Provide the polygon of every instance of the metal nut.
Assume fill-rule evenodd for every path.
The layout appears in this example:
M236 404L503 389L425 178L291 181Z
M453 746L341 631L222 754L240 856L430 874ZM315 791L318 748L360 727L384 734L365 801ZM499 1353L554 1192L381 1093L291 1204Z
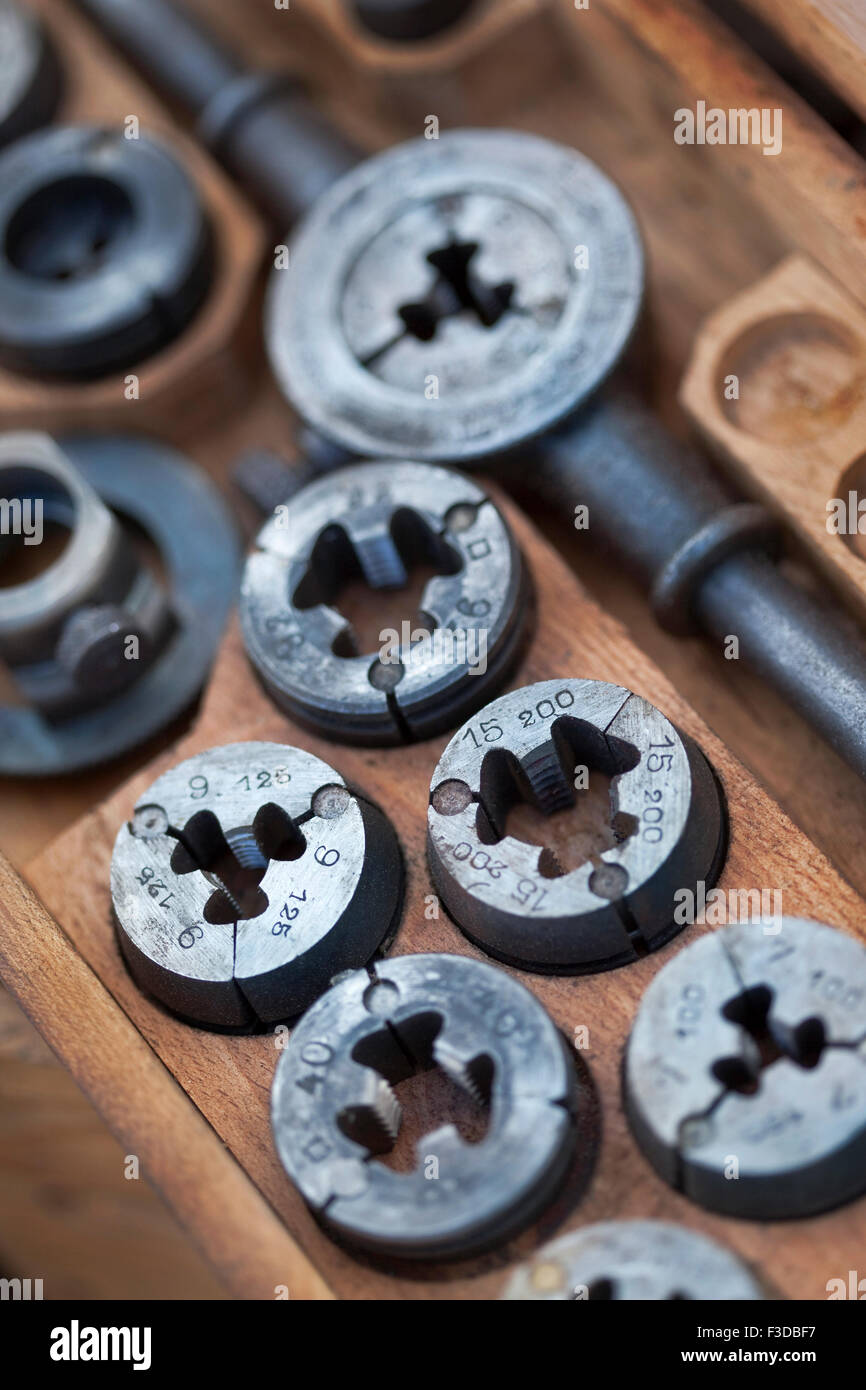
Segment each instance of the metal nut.
M63 551L35 576L4 588L0 616L0 654L24 702L0 705L0 772L7 775L57 775L106 761L137 745L177 716L197 694L211 663L236 586L238 556L235 533L221 497L212 484L179 454L151 441L120 436L83 436L57 441L32 431L0 436L0 494L23 509L41 508L43 520L63 525L71 533ZM161 570L142 561L124 525L126 518L137 524L151 542Z
M90 127L53 127L15 142L0 157L0 360L14 370L42 375L80 378L95 377L136 364L170 342L188 324L203 299L211 277L210 233L194 184L168 149L148 136L127 140L122 133Z

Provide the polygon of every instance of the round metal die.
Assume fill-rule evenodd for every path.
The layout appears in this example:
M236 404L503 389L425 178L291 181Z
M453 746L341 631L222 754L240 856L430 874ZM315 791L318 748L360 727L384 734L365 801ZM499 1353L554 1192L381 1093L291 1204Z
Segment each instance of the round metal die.
M300 491L266 523L246 564L241 591L241 621L247 651L270 694L291 716L334 739L381 744L423 739L452 726L501 682L516 654L527 616L527 584L521 555L500 510L475 483L448 469L408 462L354 464L320 479ZM437 571L427 583L420 603L422 627L413 622L401 633L382 628L379 651L359 653L346 621L337 610L342 581L359 573L373 590L403 587L413 561L427 560Z
M13 370L70 377L95 377L139 362L173 339L191 318L204 296L210 278L210 234L194 184L169 151L151 138L126 139L121 131L66 125L37 132L10 146L0 160L0 359Z
M272 1125L280 1160L312 1209L341 1236L370 1249L414 1259L464 1255L514 1233L547 1203L568 1167L575 1145L575 1072L564 1042L545 1010L527 989L491 965L463 957L433 954L397 957L377 964L374 982L361 971L337 983L300 1021L278 1063L272 1093ZM424 1136L417 1145L418 1163L411 1173L396 1173L370 1157L387 1149L399 1130L400 1109L390 1085L434 1064L477 1099L490 1099L489 1130L481 1142L467 1145L449 1123ZM437 1179L424 1176L431 1157L437 1160Z
M274 373L292 404L319 431L357 454L463 462L498 452L552 427L575 410L609 373L631 335L643 294L643 254L636 222L620 191L596 166L575 151L533 135L496 130L464 130L402 144L364 162L324 195L298 229L291 247L291 272L274 271L266 311L266 334Z
M501 1297L506 1301L683 1300L715 1301L730 1300L761 1300L764 1294L745 1266L728 1250L697 1232L672 1224L654 1221L609 1221L575 1230L543 1247L513 1275Z
M107 435L60 438L60 451L112 511L135 522L151 541L166 573L167 602L176 624L157 660L133 683L108 703L58 722L48 722L37 709L18 705L0 705L0 770L4 775L41 776L62 774L107 761L136 746L176 717L190 703L204 681L236 591L238 556L236 533L221 497L207 477L179 454L149 440ZM84 565L88 557L78 550L74 536L56 564L63 568L62 590L73 580L66 570L68 555ZM40 576L42 592L52 591L54 583L50 569Z
M11 0L0 0L0 147L45 123L51 118L59 95L60 75L54 52L41 25L34 15Z
M834 1207L862 1192L866 1183L866 1023L866 951L860 943L831 927L787 917L769 925L741 923L705 935L674 957L657 975L644 996L628 1042L624 1072L625 1103L631 1126L643 1151L660 1174L696 1202L729 1215L754 1219L799 1217Z
M718 869L724 839L724 817L717 785L701 752L653 706L619 686L588 680L558 679L512 691L488 705L453 736L433 774L428 821L428 851L433 880L446 908L467 936L495 956L528 968L578 973L613 968L665 943L682 928L675 921L676 891L711 881ZM543 873L544 850L504 833L510 808L522 798L549 814L574 802L575 770L583 765L612 775L610 817L620 841L570 872L553 877Z
M364 964L394 928L402 900L403 868L395 835L380 811L353 794L332 768L304 750L255 741L211 749L172 768L149 788L116 838L111 871L112 895L123 955L136 982L190 1022L222 1028L244 1028L296 1015L326 989L333 975Z

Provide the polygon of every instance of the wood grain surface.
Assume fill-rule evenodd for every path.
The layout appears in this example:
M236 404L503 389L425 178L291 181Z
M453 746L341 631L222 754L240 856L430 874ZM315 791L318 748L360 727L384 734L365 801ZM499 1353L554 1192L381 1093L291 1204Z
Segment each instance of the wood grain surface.
M778 155L765 155L760 143L676 146L678 153L703 166L704 174L728 185L732 197L760 209L781 235L822 264L860 298L866 297L866 178L861 157L731 32L694 0L605 0L604 15L616 17L623 35L638 48L644 59L644 84L667 109L669 139L673 145L674 111L704 101L708 108L782 110L782 149ZM558 0L563 32L584 55L590 31L581 27L582 15ZM707 223L702 252L712 240L724 240L728 218L718 226ZM592 49L604 66L616 61L614 48ZM733 209L734 222L744 211Z
M573 980L522 975L570 1038L579 1024L589 1028L590 1047L579 1055L591 1078L585 1082L578 1158L567 1194L528 1235L472 1264L385 1272L342 1251L317 1227L276 1160L268 1122L268 1093L280 1043L272 1034L233 1039L190 1029L141 995L121 964L112 925L107 879L113 839L136 799L163 766L202 748L240 739L272 739L305 746L330 762L382 805L397 827L408 864L408 899L394 951L473 952L443 912L436 921L425 918L424 899L431 892L424 847L429 778L445 739L394 750L360 750L329 745L300 731L274 709L249 673L236 628L227 637L199 723L179 747L142 772L29 866L29 878L76 948L194 1103L187 1122L208 1121L334 1291L345 1298L489 1297L496 1294L510 1265L558 1228L613 1216L665 1216L713 1233L745 1256L767 1281L790 1297L821 1297L827 1279L854 1264L866 1233L866 1199L822 1218L766 1226L711 1217L670 1190L649 1169L628 1132L619 1099L619 1062L631 1018L653 972L688 940L689 931L664 951L616 972ZM515 685L562 674L617 681L651 699L700 743L722 780L730 809L731 842L721 886L779 890L785 913L815 917L866 937L866 907L807 839L792 825L618 626L589 600L565 565L512 508L509 512L535 579L538 601L538 623ZM158 1097L126 1083L119 1102L112 1075L99 1105L128 1107L138 1144L157 1141L164 1124ZM176 1208L193 1176L186 1162L179 1172L161 1170L157 1182ZM197 1201L195 1218L211 1239L224 1211ZM175 1152L186 1152L186 1122L179 1113L170 1142ZM77 1018L54 1019L54 1031L77 1028ZM426 1117L432 1125L442 1119L434 1098Z
M866 117L866 9L861 0L745 0L750 9L773 28L790 45L791 49L821 73L835 91L845 98L856 111Z

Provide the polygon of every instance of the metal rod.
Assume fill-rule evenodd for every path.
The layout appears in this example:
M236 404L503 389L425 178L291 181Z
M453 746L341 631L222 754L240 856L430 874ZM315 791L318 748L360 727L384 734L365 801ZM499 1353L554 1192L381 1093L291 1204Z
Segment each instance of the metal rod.
M818 600L786 578L767 553L766 526L730 527L727 519L746 512L751 523L759 509L737 504L696 452L673 439L638 401L619 390L602 395L567 429L537 442L531 483L536 490L570 515L579 503L589 507L589 534L599 537L649 590L658 615L675 631L685 631L689 622L720 641L737 636L740 659L776 689L862 777L866 777L866 648L856 632L828 603ZM680 607L668 605L671 574L678 575ZM719 537L717 550L689 545L695 536Z
M76 0L80 6L143 73L168 97L189 109L198 121L200 134L215 155L281 229L290 227L332 183L356 163L363 153L311 104L298 80L281 74L248 72L182 5L166 0Z

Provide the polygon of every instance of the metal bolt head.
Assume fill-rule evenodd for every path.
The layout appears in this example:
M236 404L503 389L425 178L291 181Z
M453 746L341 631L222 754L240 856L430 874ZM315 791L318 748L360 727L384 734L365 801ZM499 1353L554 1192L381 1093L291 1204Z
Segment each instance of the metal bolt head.
M132 616L118 605L97 605L83 608L72 614L64 626L56 650L57 661L69 674L79 689L89 694L113 694L131 684L141 670L141 660L145 659L148 637ZM130 658L128 640L135 637L136 658Z

